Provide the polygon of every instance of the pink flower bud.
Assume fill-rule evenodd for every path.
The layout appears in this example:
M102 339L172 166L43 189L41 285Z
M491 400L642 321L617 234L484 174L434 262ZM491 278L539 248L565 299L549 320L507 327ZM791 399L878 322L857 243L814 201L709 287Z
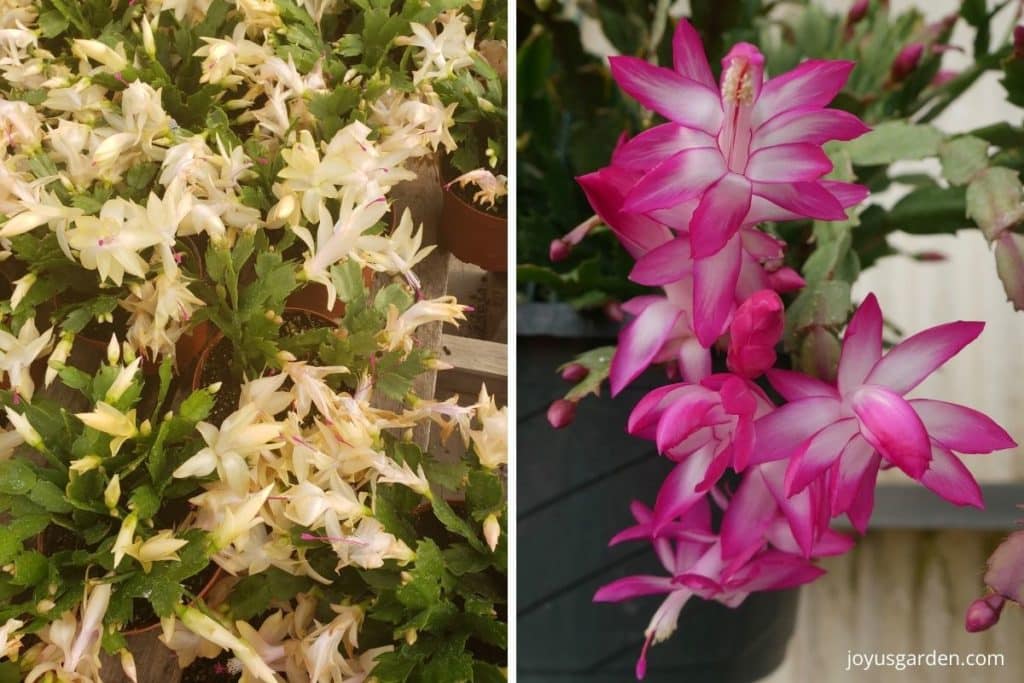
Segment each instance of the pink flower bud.
M778 294L771 290L758 291L743 303L736 312L730 328L730 342L727 358L728 367L736 374L749 378L755 378L774 365L776 358L775 347L781 338L784 326L784 306Z
M625 318L625 314L619 301L609 301L604 305L603 310L606 316L611 320L615 322L622 322Z
M924 45L921 43L910 43L903 48L893 62L891 67L890 76L890 80L895 83L905 80L917 67L920 61L924 51Z
M1005 602L1004 598L996 593L976 600L967 608L965 620L965 627L968 632L975 633L989 629L998 622Z
M561 375L563 380L571 382L579 382L586 378L590 371L584 366L578 363L571 363L562 370Z
M1024 58L1024 25L1014 27L1013 36L1013 57L1017 59Z
M550 425L556 429L561 429L571 424L575 417L577 403L565 399L558 399L551 404L547 412L547 418Z
M869 0L857 0L851 7L847 15L847 25L852 25L857 23L863 19L867 14L869 8L870 2Z
M931 82L931 86L938 88L948 83L960 75L960 71L945 69L941 69L936 73Z
M775 271L768 274L769 284L774 291L785 293L799 290L806 285L805 280L794 270L788 267L782 267Z
M557 262L565 260L571 253L571 246L562 239L559 238L552 241L549 248L549 260L553 262Z

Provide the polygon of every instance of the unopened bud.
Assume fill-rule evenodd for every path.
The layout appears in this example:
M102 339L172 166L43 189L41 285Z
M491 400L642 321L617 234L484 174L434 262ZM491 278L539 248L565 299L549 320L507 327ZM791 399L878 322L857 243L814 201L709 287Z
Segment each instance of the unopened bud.
M626 318L620 302L616 301L609 301L604 304L603 311L610 320L614 322L621 322Z
M847 25L852 25L857 23L864 19L867 14L871 0L856 0L848 12L846 20Z
M115 474L105 489L104 494L104 502L107 509L112 511L116 509L121 495L121 489L119 477L119 474Z
M152 425L150 420L146 419L140 424L139 428L139 432L141 436L145 437L149 436L152 432Z
M890 80L895 83L905 80L917 67L922 57L924 50L924 45L920 43L910 43L903 48L892 63L890 74Z
M404 632L404 640L409 646L413 646L417 640L418 636L416 629L410 628Z
M578 363L571 363L564 368L561 372L561 376L563 380L571 382L577 382L581 381L587 377L590 371L584 366Z
M152 25L143 17L141 21L141 29L143 44L143 46L147 54L151 57L155 56L156 52L156 48ZM156 16L153 20L157 20Z
M501 529L500 524L496 516L492 513L487 516L483 523L483 531L484 537L488 545L492 552L496 550L500 537Z
M549 249L549 260L553 262L559 262L568 258L571 253L571 246L560 238L552 240Z
M121 350L120 349L120 343L117 341L116 333L112 335L107 347L107 358L108 364L112 366L119 363Z
M967 609L965 620L965 627L968 632L975 633L989 629L999 621L1006 600L1000 595L993 594L986 597L975 600Z
M222 382L218 381L218 382L213 383L208 386L207 391L212 395L217 394L220 390L222 386Z
M549 423L553 428L558 429L564 428L574 420L576 412L577 404L566 399L558 399L551 404L547 412L547 418Z

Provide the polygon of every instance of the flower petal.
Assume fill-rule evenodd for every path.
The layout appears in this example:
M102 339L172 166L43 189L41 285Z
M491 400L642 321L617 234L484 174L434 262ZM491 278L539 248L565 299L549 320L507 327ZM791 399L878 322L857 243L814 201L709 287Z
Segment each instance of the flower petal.
M983 495L979 485L967 468L953 453L941 446L933 444L931 453L932 457L927 470L920 479L922 484L949 502L961 506L970 506L980 509L984 509Z
M632 410L627 423L627 433L645 439L654 440L658 423L665 410L677 400L682 400L686 395L694 393L701 394L708 393L706 389L698 385L683 383L677 383L656 388L645 395Z
M820 397L829 397L839 400L839 394L833 386L809 375L794 371L774 368L766 371L765 375L772 386L786 401L797 401L805 398Z
M857 184L831 180L823 180L819 183L837 199L845 209L858 204L868 197L870 193L869 189L865 186Z
M785 485L786 495L790 496L805 489L809 483L822 475L840 456L850 440L857 434L859 426L855 419L845 419L834 423L823 429L806 442L791 458L786 472Z
M687 149L700 147L711 148L717 145L715 138L709 134L671 122L655 126L642 132L619 147L613 154L612 166L620 166L634 172L646 172L663 161Z
M806 107L783 112L762 124L755 132L751 142L752 150L783 144L806 143L820 145L830 140L851 140L871 130L859 118L848 112L836 109L823 109L816 107Z
M798 108L813 107L823 107L830 103L841 90L856 63L849 61L837 61L813 59L804 62L792 70L766 82L756 103L752 115L752 125L758 127L783 112Z
M927 329L905 340L889 351L878 363L865 381L869 383L885 386L902 395L915 387L972 341L979 336L985 323L957 321Z
M831 171L833 167L831 160L819 146L807 144L785 144L761 149L751 154L744 174L753 181L769 183L784 183L816 180Z
M753 192L788 211L800 216L822 220L846 220L846 211L835 197L816 182L770 183L759 182L753 184Z
M594 596L593 602L618 602L643 596L665 593L669 593L676 590L671 577L640 575L626 576L600 588Z
M840 402L837 398L822 396L794 401L779 407L755 423L756 438L752 464L764 463L789 457L803 442L830 424L840 419Z
M739 235L735 235L719 252L708 258L697 259L694 263L693 290L693 316L692 325L698 339L705 348L709 348L723 332L734 303L736 286L739 275L742 254Z
M702 147L685 150L659 163L634 184L627 194L623 210L627 212L642 213L673 207L700 195L727 172L720 152L716 148Z
M837 374L837 384L840 394L846 394L862 384L882 356L882 314L875 294L869 294L850 320L843 338L843 344Z
M785 495L783 482L786 465L780 461L764 464L760 471L769 490L784 513L794 537L803 555L809 557L820 528L817 522L819 516L810 487L791 497Z
M963 453L986 453L1016 447L1016 443L1008 433L992 419L980 412L958 404L926 399L914 399L910 403L924 424L931 438L951 450Z
M618 346L612 360L609 374L612 396L616 395L628 384L647 368L670 335L683 311L667 299L650 305L631 323L624 328L620 334Z
M613 231L623 246L634 258L640 256L670 239L673 235L669 229L644 215L629 213L622 210L626 190L635 183L635 176L613 166L590 174L577 178L590 204L601 218Z
M696 29L683 17L677 24L672 41L673 55L673 65L676 72L713 90L718 88L708 62L704 47Z
M698 484L702 481L713 456L713 446L708 446L697 451L678 464L667 477L658 492L654 508L654 518L652 524L652 536L657 537L664 528L705 498L706 493L696 491Z
M721 541L723 558L729 560L763 547L765 533L778 513L778 505L759 472L744 477L723 516L721 528Z
M678 74L669 69L655 66L639 58L621 56L609 57L612 75L622 89L646 108L662 115L671 121L714 135L718 133L721 126L722 112L720 97L716 91Z
M750 207L752 189L749 180L735 173L729 173L721 178L706 191L693 215L690 225L691 248L695 258L707 257L716 253L737 233Z
M879 451L886 460L897 466L914 479L919 479L927 469L931 454L931 447L925 426L909 403L899 395L882 386L864 386L853 393L850 402L853 411L859 420L861 432L867 441Z
M691 274L693 267L689 237L683 236L669 241L643 255L638 260L628 278L641 285L654 286L660 286L678 281Z
M713 394L709 392L693 392L681 396L666 408L659 421L656 436L656 444L659 452L663 453L672 448L688 437L697 429L704 425L704 419L710 409L716 405Z

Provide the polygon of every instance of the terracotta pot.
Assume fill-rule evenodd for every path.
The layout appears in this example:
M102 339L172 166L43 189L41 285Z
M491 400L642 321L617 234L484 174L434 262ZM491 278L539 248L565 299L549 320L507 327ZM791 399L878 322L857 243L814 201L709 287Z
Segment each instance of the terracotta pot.
M442 183L443 203L439 229L439 241L441 246L464 262L473 263L488 271L501 273L507 271L507 244L508 240L507 219L480 210L464 200Z

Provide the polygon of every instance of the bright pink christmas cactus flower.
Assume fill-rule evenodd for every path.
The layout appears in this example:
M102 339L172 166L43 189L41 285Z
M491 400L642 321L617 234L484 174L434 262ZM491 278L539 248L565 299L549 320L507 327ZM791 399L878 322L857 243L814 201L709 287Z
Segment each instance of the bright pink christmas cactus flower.
M880 463L895 466L953 504L983 507L982 496L976 481L954 453L987 453L1016 446L1012 438L990 418L970 408L940 401L903 397L979 335L985 324L978 322L955 322L931 328L909 338L882 354L882 315L876 298L870 294L853 316L844 335L836 386L797 373L775 369L766 373L770 383L788 402L757 422L755 463L789 459L785 480L786 495L795 494L823 476L828 476L832 516L864 507L862 498L871 493ZM861 532L867 520L860 514L850 518Z
M709 500L703 496L679 518L675 533L671 538L663 536L653 540L655 552L669 576L638 575L625 577L600 588L593 599L598 602L617 602L646 595L667 594L666 598L656 611L645 632L645 640L636 667L637 679L645 678L647 653L651 644L666 640L675 630L682 609L692 596L718 601L730 607L738 607L752 592L790 588L811 582L825 572L804 557L770 547L754 548L744 556L727 561L723 556L721 539L712 531ZM615 537L612 544L625 540L643 539L643 530L651 528L651 521L655 513L639 502L634 502L631 509L637 522L636 526ZM850 545L839 542L829 547L821 546L826 554L845 552ZM731 507L726 509L725 518L729 516Z
M843 87L854 64L847 61L809 60L788 73L764 82L764 57L753 44L737 43L723 60L721 83L716 85L699 37L687 20L679 20L673 39L674 68L661 68L634 57L611 57L611 72L621 88L647 108L666 117L670 122L637 135L622 152L620 164L641 166L646 175L630 190L624 209L641 214L674 207L696 199L689 229L694 257L703 258L719 252L742 225L757 223L763 211L780 210L804 217L837 221L847 217L841 201L819 180L833 168L820 146L828 140L850 140L869 130L857 117L844 111L825 108Z
M650 391L636 406L630 416L627 429L632 435L654 440L660 453L675 461L689 460L698 463L703 475L693 490L698 493L706 491L718 481L728 467L741 473L752 460L754 453L754 421L769 414L774 407L771 401L755 383L731 374L722 373L708 376L698 384L672 384Z

